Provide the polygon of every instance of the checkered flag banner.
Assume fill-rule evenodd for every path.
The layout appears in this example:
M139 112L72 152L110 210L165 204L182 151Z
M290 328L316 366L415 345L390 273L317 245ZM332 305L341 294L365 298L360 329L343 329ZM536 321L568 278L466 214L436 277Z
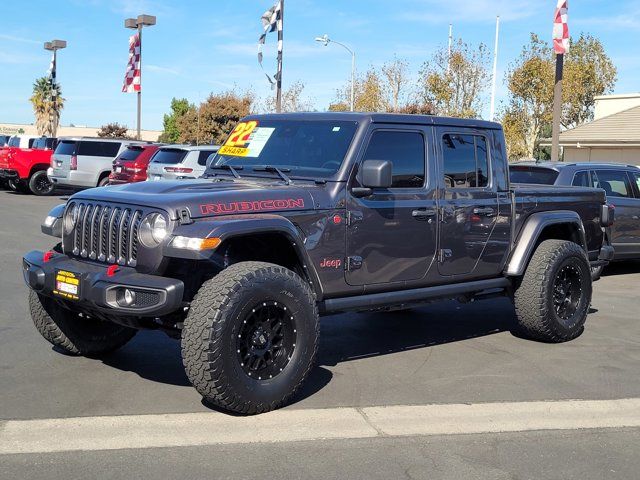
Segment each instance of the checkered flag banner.
M123 93L132 93L141 91L140 59L140 41L139 34L136 33L129 38L129 59L124 79L122 90Z
M264 72L263 63L263 48L266 41L267 34L277 30L278 34L278 38L277 55L278 65L281 65L283 45L283 29L282 8L282 4L281 0L278 0L275 5L268 10L262 15L261 19L263 27L263 34L259 37L258 46L258 61ZM280 70L272 77L265 73L265 74L273 89L281 75Z
M51 79L55 80L55 73L56 69L55 60L55 55L56 54L52 53L51 61L48 69L46 75Z
M553 31L553 46L556 54L563 54L568 53L570 40L569 39L568 16L568 0L559 0L555 12Z

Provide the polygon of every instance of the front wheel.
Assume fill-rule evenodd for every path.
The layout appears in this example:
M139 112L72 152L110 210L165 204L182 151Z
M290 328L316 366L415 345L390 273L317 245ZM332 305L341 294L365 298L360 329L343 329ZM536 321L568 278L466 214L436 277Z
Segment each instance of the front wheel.
M307 283L291 270L277 265L260 262L242 262L231 266L203 284L191 304L182 333L182 356L187 376L197 390L208 402L221 409L242 414L257 414L281 407L291 399L307 378L314 363L318 346L319 330L319 318L314 296Z
M123 326L80 315L63 307L54 300L30 290L29 295L29 306L32 319L37 330L45 339L55 346L71 354L77 355L96 356L114 351L127 343L136 334L137 330Z
M49 179L45 171L41 170L34 173L30 178L28 182L28 185L30 192L37 196L46 196L50 195L53 191L55 186L53 182Z
M584 250L573 242L557 240L548 240L541 243L536 250L515 293L514 300L518 322L521 330L528 337L543 341L558 343L574 339L582 333L591 301L592 289L591 270Z

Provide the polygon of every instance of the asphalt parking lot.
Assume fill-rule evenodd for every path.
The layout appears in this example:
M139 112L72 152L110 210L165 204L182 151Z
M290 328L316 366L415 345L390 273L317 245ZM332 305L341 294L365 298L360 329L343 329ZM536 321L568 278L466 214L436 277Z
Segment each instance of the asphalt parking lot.
M309 381L294 403L283 410L285 425L288 417L321 410L367 412L367 408L389 406L512 403L527 405L543 401L640 399L640 262L611 265L595 286L592 308L584 335L572 342L555 346L520 339L510 332L514 314L510 301L499 299L462 305L455 302L434 304L407 312L338 315L322 318L320 360ZM85 478L88 467L99 477L240 478L274 475L296 478L566 478L636 478L640 467L640 428L590 428L579 425L575 428L548 428L506 433L419 434L399 437L379 431L368 439L358 435L274 443L268 439L212 445L190 443L140 448L127 444L107 450L98 449L0 454L0 478ZM158 332L142 332L121 350L99 360L62 355L53 349L34 329L29 318L20 268L20 255L32 249L48 249L54 240L40 233L40 225L50 207L65 201L61 195L39 198L0 190L0 443L7 421L127 416L157 414L206 413L223 416L205 407L183 372L178 342Z

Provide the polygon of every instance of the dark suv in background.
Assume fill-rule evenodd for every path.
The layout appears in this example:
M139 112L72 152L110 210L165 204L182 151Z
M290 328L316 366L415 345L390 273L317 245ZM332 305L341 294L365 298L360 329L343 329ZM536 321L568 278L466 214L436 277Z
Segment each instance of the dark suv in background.
M640 259L640 167L631 165L600 163L524 162L510 165L510 183L523 183L543 185L572 186L602 188L606 193L608 202L615 206L615 222L611 229L611 242L615 250L615 260Z

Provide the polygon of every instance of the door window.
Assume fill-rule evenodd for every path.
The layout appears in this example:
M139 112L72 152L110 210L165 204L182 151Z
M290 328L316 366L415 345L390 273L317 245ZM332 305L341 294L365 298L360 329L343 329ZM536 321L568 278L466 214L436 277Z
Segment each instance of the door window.
M380 130L374 132L369 142L364 158L366 160L384 160L392 162L392 188L418 188L424 186L425 176L425 146L423 134L416 132Z
M447 134L443 136L443 170L446 188L480 188L487 187L489 183L488 160L488 151L486 138L480 135Z
M613 170L597 170L595 173L595 181L594 186L597 188L601 188L606 191L607 197L632 197L631 186L625 171Z
M640 173L633 172L629 172L631 176L632 180L632 182L636 184L636 197L640 199Z
M206 166L207 162L207 160L213 152L214 153L216 152L212 150L202 150L204 151L200 151L198 155L198 159L197 163L202 166Z
M592 187L590 176L588 171L580 171L575 174L573 179L572 186L588 187Z

